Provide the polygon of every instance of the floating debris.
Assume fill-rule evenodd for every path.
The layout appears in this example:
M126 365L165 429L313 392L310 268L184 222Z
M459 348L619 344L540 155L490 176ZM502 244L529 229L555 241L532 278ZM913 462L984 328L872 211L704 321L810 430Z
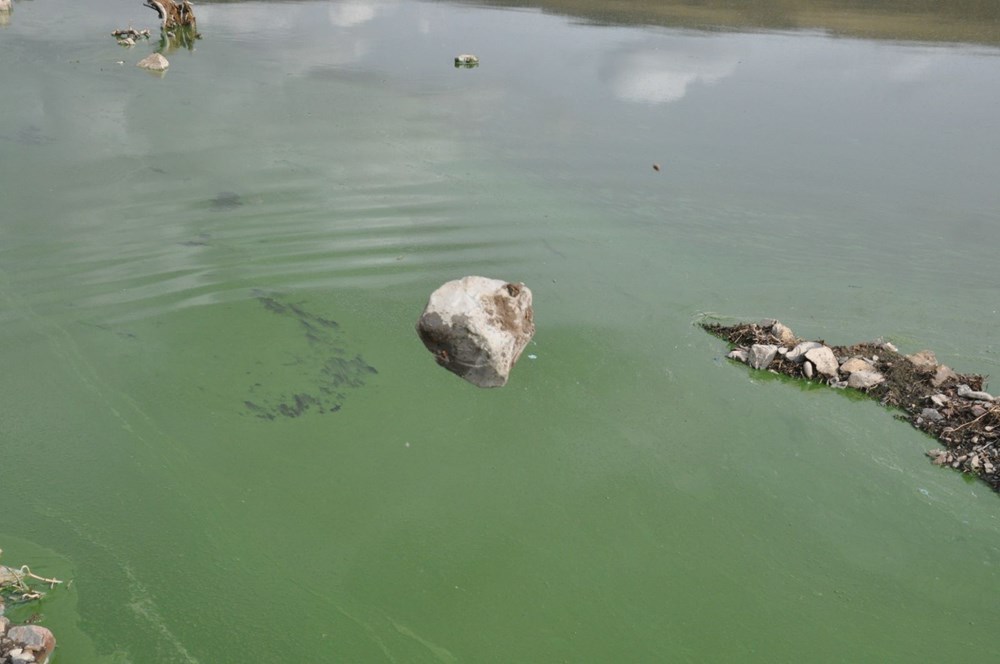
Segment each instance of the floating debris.
M142 39L149 39L150 33L149 29L138 30L131 27L124 29L116 29L110 34L115 37L118 43L123 46L129 47L134 46L136 42Z
M479 66L479 59L477 56L470 54L461 54L455 57L455 68L471 68Z
M18 602L40 599L45 593L31 587L28 582L30 580L39 581L49 585L51 590L55 585L63 583L61 580L39 576L31 572L30 568L26 565L16 568L0 565L0 595L3 599Z

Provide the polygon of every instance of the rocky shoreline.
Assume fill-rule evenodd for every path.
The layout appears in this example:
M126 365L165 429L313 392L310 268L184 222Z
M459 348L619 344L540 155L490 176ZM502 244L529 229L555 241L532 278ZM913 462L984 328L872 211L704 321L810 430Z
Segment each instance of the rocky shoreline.
M7 617L3 616L4 604L0 599L0 664L47 664L56 644L54 636L51 631L44 627L32 624L19 625L13 626Z
M56 646L55 637L49 629L33 623L40 618L37 614L28 620L26 624L12 625L10 619L6 617L6 602L19 603L34 601L44 596L44 592L30 586L28 582L43 582L52 587L63 582L59 580L41 577L32 573L27 565L18 568L0 565L0 664L47 664Z
M839 388L856 389L886 406L904 411L898 417L937 439L944 447L926 452L935 465L950 467L979 478L1000 493L1000 452L996 443L1000 438L1000 400L983 390L985 377L975 374L959 374L937 360L930 350L903 356L890 342L877 341L845 346L831 346L822 341L807 341L797 338L789 328L776 320L766 319L756 323L744 323L728 326L717 323L702 323L702 328L734 345L727 357L758 369Z

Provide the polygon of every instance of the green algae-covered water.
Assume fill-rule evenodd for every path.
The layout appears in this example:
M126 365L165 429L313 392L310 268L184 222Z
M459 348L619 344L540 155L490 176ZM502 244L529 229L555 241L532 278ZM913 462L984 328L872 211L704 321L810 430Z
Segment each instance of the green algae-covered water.
M884 335L907 353L927 347L960 372L1000 373L996 252L1000 239L1000 53L982 16L967 41L912 41L940 17L898 13L869 32L746 22L730 16L652 23L641 7L614 6L595 20L594 3L513 9L438 2L311 2L198 4L200 42L166 54L172 66L161 78L133 66L157 44L121 49L109 34L115 27L155 27L153 12L137 2L19 1L0 32L0 422L2 562L73 580L41 602L7 611L16 620L38 611L60 641L57 662L852 662L996 661L1000 551L1000 500L984 486L930 465L922 454L935 443L870 402L745 370L724 360L725 346L692 325L706 312L732 318L779 317L802 336L844 344ZM430 291L466 273L523 281L534 291L538 332L503 390L479 390L436 367L412 329ZM480 56L481 67L457 71L452 58L467 51ZM846 14L834 27L874 18Z

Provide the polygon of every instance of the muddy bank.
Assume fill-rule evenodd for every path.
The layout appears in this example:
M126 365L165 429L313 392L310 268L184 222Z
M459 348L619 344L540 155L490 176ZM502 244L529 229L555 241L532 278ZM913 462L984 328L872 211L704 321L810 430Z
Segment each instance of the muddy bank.
M996 448L1000 434L1000 401L984 391L985 377L977 374L960 374L938 362L930 350L903 356L891 343L878 341L845 346L831 346L822 341L803 341L778 321L766 320L757 323L743 323L730 326L703 322L702 328L734 345L729 358L749 365L754 369L765 370L803 380L823 383L835 388L855 389L886 406L903 411L896 416L937 439L943 447L926 452L934 464L950 467L978 477L996 491L1000 491L1000 451Z

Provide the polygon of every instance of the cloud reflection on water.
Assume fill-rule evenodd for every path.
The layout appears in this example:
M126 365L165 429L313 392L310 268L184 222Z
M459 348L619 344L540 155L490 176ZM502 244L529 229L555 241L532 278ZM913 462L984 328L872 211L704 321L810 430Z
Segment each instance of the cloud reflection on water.
M610 83L615 97L625 101L658 104L675 102L686 96L693 85L712 85L732 75L735 71L739 61L739 55L726 49L726 42L719 40L705 40L699 44L687 43L682 47L672 47L665 50L644 43L628 52L618 54L610 68Z

